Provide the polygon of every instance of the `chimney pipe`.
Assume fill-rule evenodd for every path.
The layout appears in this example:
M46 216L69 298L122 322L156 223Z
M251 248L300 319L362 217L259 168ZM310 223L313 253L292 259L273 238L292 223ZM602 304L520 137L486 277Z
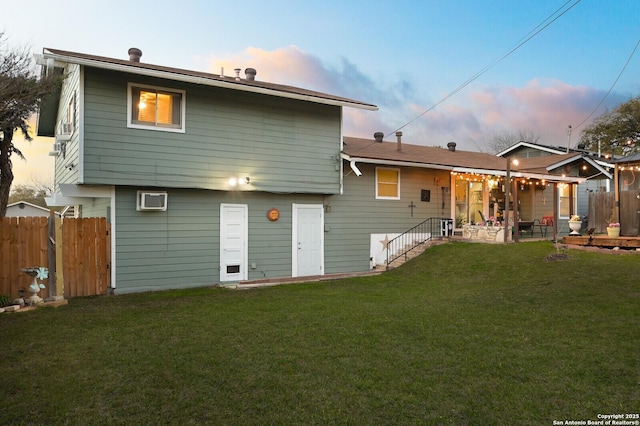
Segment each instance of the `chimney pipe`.
M236 75L235 78L236 81L240 81L240 75L241 69L239 68L235 68L234 70Z
M397 150L398 152L402 151L402 147L401 143L402 143L401 139L403 134L401 131L396 131L397 143Z
M449 142L447 145L448 150L454 152L455 152L456 148L456 143L454 142Z
M246 80L251 81L255 81L255 78L257 73L256 69L252 68L246 68L245 70Z
M140 59L142 55L142 51L140 49L136 48L130 48L128 51L129 56L129 60L132 62L140 62Z
M383 142L384 133L382 132L375 132L374 135L374 140L377 142Z

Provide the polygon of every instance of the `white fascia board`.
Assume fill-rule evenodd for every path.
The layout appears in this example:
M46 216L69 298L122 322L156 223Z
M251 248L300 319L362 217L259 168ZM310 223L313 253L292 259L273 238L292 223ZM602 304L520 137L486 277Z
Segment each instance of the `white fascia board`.
M68 206L79 205L86 201L86 198L72 197L66 197L60 193L55 193L50 197L45 197L45 201L47 205L51 207Z
M559 149L556 149L527 142L519 142L510 147L496 154L496 156L501 157L521 147L527 147L541 151L550 153L555 154L565 154L566 152Z
M390 160L385 160L365 158L359 157L352 157L346 154L342 153L341 156L344 160L351 162L357 163L376 164L380 165L401 166L411 167L418 168L425 168L443 170L451 171L453 169L452 166L446 166L434 164L418 163L402 161Z
M554 163L546 167L547 170L551 170L574 162L580 159L582 159L582 155L576 155L574 156L566 159L556 163Z
M614 176L604 168L599 165L596 161L586 156L578 155L557 163L551 165L547 167L547 170L550 170L561 167L568 164L572 163L578 160L583 160L595 168L610 179Z
M88 66L103 69L153 77L178 81L200 85L212 86L261 94L311 102L336 106L343 106L375 111L379 109L377 106L368 105L337 100L327 99L307 95L284 92L272 89L247 85L240 85L236 83L204 78L165 71L142 68L111 63L82 58L70 57L59 55L46 51L43 56L46 58L52 58L63 63L74 63L83 66ZM234 81L235 77L229 77L229 79Z
M87 185L65 184L58 184L61 194L65 197L88 198L110 198L112 193L111 190L112 186L93 186Z
M472 168L448 166L435 164L417 163L388 160L381 160L357 157L352 157L342 152L341 157L350 162L397 166L401 166L442 170L459 173L472 173L485 174L499 176L506 176L506 170L495 170ZM583 178L569 177L515 171L511 171L510 176L516 178L543 179L547 181L554 182L582 183L586 180Z

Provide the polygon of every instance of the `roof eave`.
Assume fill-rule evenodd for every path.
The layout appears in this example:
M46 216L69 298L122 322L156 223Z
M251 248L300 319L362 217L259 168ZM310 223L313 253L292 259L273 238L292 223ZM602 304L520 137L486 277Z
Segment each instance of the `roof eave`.
M498 170L467 167L450 166L437 164L423 163L418 163L403 161L375 159L364 157L357 157L342 153L341 156L344 160L357 163L412 167L444 170L459 173L471 173L490 174L498 176L506 176L506 171L502 170ZM520 171L511 171L510 176L516 178L524 178L545 180L551 182L578 183L583 183L586 179L575 177L569 177L554 175L550 175Z
M327 99L310 95L306 95L286 92L266 88L258 86L246 85L240 85L234 82L211 79L172 72L139 67L101 61L93 59L75 57L57 54L45 49L42 56L46 59L50 58L56 61L103 69L172 80L180 81L188 83L211 86L243 91L317 103L336 106L343 106L374 111L378 110L377 106L369 104L333 99Z

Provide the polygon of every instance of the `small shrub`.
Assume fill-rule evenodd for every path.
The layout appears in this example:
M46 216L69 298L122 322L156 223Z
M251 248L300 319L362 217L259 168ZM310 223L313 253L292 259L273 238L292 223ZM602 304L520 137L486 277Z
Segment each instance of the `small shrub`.
M9 296L4 295L0 295L0 307L2 307L7 306L11 304L11 300L10 300Z

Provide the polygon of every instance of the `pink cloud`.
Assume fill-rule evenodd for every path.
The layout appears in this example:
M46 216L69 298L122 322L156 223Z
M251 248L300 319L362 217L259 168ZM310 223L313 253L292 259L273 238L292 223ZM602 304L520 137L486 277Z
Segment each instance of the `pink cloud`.
M233 76L233 68L257 68L257 79L307 88L376 104L380 109L377 113L348 108L344 112L344 133L351 136L370 137L376 130L390 135L401 126L408 143L445 146L448 141L457 141L461 149L480 150L483 139L505 132L529 132L540 136L540 143L559 145L567 143L567 126L572 125L574 129L572 141L577 142L581 129L577 126L585 120L603 97L603 92L587 87L570 85L558 80L533 79L521 87L472 85L433 108L435 101L421 94L429 90L408 78L398 78L394 81L387 80L380 82L360 71L356 65L343 58L335 64L329 64L295 46L291 46L269 51L252 47L232 57L222 59L214 58L210 60L210 72L218 73L223 66L226 75ZM614 106L623 101L620 96L610 95L605 105ZM603 111L603 107L589 119L595 118Z

